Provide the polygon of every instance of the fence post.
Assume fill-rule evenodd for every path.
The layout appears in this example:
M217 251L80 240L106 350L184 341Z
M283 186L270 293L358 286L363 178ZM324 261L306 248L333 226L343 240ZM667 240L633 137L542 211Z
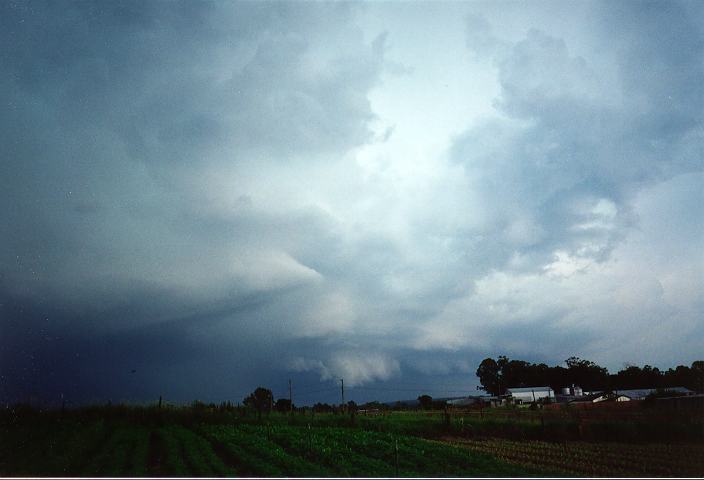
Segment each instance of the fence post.
M399 453L398 440L396 437L395 442L395 476L399 478Z

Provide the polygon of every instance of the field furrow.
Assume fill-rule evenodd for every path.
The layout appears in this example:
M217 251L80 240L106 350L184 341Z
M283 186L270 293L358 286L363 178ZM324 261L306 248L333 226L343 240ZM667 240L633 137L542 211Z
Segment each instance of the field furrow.
M445 441L476 451L491 454L510 462L528 466L535 465L542 465L578 475L623 476L702 476L704 472L704 446L688 446L679 451L676 447L662 445L594 444L583 442L573 442L567 446L547 442L531 441L520 442L497 439L472 440L447 437Z

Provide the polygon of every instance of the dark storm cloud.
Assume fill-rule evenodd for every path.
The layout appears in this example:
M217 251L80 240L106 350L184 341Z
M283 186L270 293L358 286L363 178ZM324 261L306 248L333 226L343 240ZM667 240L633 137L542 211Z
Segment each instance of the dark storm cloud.
M407 91L393 92L383 83L395 74L425 90L423 75L435 76L432 70L386 63L395 41L414 51L420 38L395 37L363 23L378 14L382 25L388 12L371 4L275 2L30 2L0 4L0 146L0 317L2 394L9 401L30 396L77 401L239 398L258 385L281 386L289 375L328 386L342 376L350 388L432 381L434 375L468 379L484 356L513 352L540 361L535 344L553 356L602 350L606 359L628 338L632 325L675 324L685 337L701 310L696 282L697 266L684 268L697 240L682 243L674 270L640 271L643 252L664 256L680 238L661 236L655 204L668 205L674 231L697 217L691 196L702 169L703 53L702 12L698 3L589 4L589 32L571 36L542 27L517 6L512 14L526 17L524 30L507 32L489 16L473 15L466 32L457 34L457 62L464 62L466 42L497 76L495 111L491 119L468 118L464 132L431 143L451 146L427 169L402 156L416 148L389 152L401 172L357 153L365 148L393 143L397 131L379 120L372 98L415 106ZM614 251L626 256L627 272L613 266ZM444 97L439 103L465 108ZM690 343L674 339L688 353Z
M380 45L367 48L353 31L352 38L361 44L348 58L331 58L320 73L307 68L303 56L309 52L308 44L321 40L337 21L342 30L349 30L347 6L296 7L285 4L229 4L193 3L96 5L50 3L5 4L3 44L14 46L5 53L4 98L13 108L3 114L3 143L7 148L3 171L4 200L16 207L6 213L10 227L2 237L14 247L5 252L30 263L33 255L43 254L42 261L20 267L38 272L64 260L67 249L79 257L57 269L115 270L115 263L131 262L132 253L181 257L203 247L198 241L183 241L184 236L200 234L202 198L195 198L191 183L205 164L234 164L257 151L280 161L354 146L367 137L366 121L373 115L364 97L379 68ZM126 265L140 281L137 265ZM241 226L236 218L230 230Z
M352 22L353 9L344 4L324 5L271 3L117 2L106 3L35 2L3 4L0 19L3 67L0 124L3 159L0 171L3 209L0 242L2 247L3 337L10 340L2 352L6 369L4 385L15 386L15 395L37 379L80 377L84 387L95 384L96 392L80 391L83 397L97 398L112 379L80 376L92 366L121 371L139 365L159 364L158 374L165 374L173 363L202 357L213 326L227 317L232 332L230 350L215 350L252 370L249 354L265 362L268 348L246 349L241 340L262 329L247 326L258 317L248 307L320 276L286 252L304 253L331 236L318 212L267 212L245 200L223 218L202 195L209 187L202 179L211 169L234 168L243 161L287 163L347 150L371 137L367 123L373 116L366 94L380 73L383 38L368 45ZM120 375L112 392L119 391ZM33 374L19 375L27 367Z

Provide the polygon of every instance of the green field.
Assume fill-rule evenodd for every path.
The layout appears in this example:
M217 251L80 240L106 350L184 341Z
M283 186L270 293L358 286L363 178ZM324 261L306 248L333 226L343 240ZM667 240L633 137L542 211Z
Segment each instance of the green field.
M613 441L594 441L595 435L604 429L598 422L591 430L574 428L575 418L508 417L497 412L480 416L457 414L449 418L441 413L397 412L374 416L321 414L292 416L272 413L259 419L252 411L180 408L102 407L63 412L6 412L0 416L0 476L208 476L321 477L538 476L704 476L704 443L683 437L683 442L625 442L616 438L647 431L632 422L622 425L613 422L607 432ZM568 437L581 432L593 441ZM652 418L650 430L662 419Z
M308 427L277 425L217 425L205 424L188 427L176 424L147 427L123 421L110 424L105 422L77 422L69 420L40 427L4 427L0 447L0 476L296 476L520 476L541 474L543 470L516 465L497 459L490 455L409 436L337 427Z

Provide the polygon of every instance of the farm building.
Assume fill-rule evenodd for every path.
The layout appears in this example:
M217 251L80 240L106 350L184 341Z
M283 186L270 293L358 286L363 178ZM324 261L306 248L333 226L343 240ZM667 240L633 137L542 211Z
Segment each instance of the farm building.
M598 392L584 392L581 387L573 384L572 386L562 388L559 393L556 393L555 402L560 403L568 403L575 400L580 397L593 393L600 393Z
M483 405L496 406L501 404L501 400L500 397L487 395L480 395L478 396L470 396L458 398L451 399L447 400L448 405L451 405L457 407L469 407L469 406L482 404Z
M629 396L621 394L615 394L609 393L603 392L605 393L595 393L578 397L568 402L569 403L589 403L612 402L619 402L630 401L631 399Z
M479 397L469 396L465 397L452 399L447 400L447 404L458 407L464 407L473 405L479 402Z
M542 386L544 387L532 387L512 388L508 388L507 392L513 399L517 403L529 403L539 401L546 399L553 400L555 399L555 394L551 387Z
M650 388L648 389L637 389L615 390L614 393L620 395L626 396L633 400L641 400L645 399L649 395L658 392L658 389L654 388ZM687 395L691 395L696 393L684 387L669 387L664 390L671 392L675 392L679 394Z

